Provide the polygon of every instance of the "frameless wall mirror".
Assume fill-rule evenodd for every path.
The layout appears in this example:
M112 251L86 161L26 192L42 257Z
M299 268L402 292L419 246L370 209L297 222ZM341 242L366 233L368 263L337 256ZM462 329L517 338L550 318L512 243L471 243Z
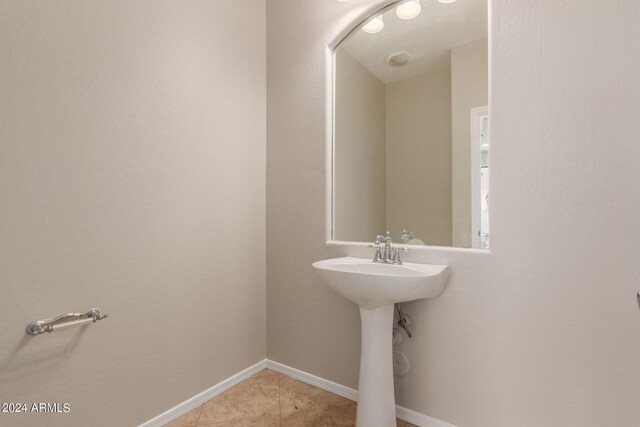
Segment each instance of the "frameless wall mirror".
M487 0L402 0L376 13L350 33L334 51L333 180L332 239L339 241L369 242L388 230L396 242L442 246L489 248L489 146L487 15Z

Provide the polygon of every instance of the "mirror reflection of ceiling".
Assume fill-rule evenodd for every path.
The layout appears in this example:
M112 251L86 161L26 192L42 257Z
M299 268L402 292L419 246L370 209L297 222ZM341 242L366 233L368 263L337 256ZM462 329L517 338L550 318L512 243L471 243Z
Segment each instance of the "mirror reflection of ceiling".
M417 17L409 20L400 19L396 14L396 4L383 13L384 28L379 33L369 34L358 27L340 46L383 82L388 83L450 68L450 48L469 43L487 36L487 0L458 0L451 3L442 3L437 0L420 0L422 11ZM411 60L408 64L400 66L389 65L384 57L404 51L411 55Z

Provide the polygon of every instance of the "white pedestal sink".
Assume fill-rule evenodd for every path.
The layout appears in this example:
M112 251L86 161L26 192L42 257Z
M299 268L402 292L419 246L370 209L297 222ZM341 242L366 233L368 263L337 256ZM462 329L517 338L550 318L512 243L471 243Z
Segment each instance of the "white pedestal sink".
M350 257L344 257L315 262L313 266L328 285L342 296L359 305L361 320L361 352L357 414L357 427L390 427L396 425L392 353L392 336L394 304L419 299L437 297L442 292L449 274L449 266L407 263L400 265L374 263L370 260Z

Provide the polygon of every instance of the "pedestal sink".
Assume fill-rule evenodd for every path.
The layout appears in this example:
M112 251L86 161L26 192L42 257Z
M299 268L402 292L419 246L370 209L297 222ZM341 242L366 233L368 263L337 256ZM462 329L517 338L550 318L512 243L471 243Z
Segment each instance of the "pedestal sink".
M357 411L357 427L390 427L396 425L392 353L392 337L394 304L419 299L437 297L442 292L449 274L449 268L445 265L437 265L406 263L401 265L374 263L370 260L350 257L344 257L314 262L313 266L327 284L340 295L359 305L361 320L361 354Z

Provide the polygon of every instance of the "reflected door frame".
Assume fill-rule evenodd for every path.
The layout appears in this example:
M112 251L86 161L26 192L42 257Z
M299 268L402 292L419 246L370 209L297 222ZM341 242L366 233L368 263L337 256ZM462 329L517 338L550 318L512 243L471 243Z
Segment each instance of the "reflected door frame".
M472 248L481 248L480 234L481 226L481 201L480 197L481 189L481 163L482 139L481 134L482 126L481 122L482 118L489 115L489 111L488 106L470 108L470 146L471 154L470 158L471 176L471 219L472 231L471 235L472 241Z

